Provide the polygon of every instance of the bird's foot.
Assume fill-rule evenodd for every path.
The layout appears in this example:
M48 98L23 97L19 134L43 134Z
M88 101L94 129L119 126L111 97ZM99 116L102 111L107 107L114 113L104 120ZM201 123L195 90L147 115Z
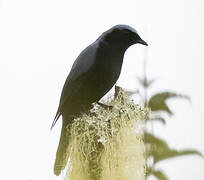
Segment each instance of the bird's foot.
M114 106L110 106L99 102L96 103L101 106L105 109L107 110L111 110L113 107Z

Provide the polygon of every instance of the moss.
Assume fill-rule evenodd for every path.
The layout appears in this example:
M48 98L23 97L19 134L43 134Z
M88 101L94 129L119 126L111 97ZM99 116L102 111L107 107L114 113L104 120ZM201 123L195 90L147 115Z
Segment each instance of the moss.
M129 98L122 89L118 89L115 97L107 102L113 108L105 108L102 106L95 104L94 107L89 114L84 114L80 117L75 119L71 129L72 145L70 157L71 161L71 165L69 167L66 178L70 180L137 180L145 180L145 156L143 139L143 134L144 122L147 118L148 114L148 109L142 109L132 101Z

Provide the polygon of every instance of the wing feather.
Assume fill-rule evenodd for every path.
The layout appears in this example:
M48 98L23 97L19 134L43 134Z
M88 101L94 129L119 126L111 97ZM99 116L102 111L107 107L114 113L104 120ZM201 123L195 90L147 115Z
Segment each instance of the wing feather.
M73 94L78 92L83 85L83 81L80 81L80 79L84 76L86 76L92 68L95 62L97 54L98 47L98 43L97 41L90 45L82 51L75 61L68 76L66 80L61 94L59 106L55 117L51 127L51 129L53 128L58 119L61 115L62 111L64 105Z

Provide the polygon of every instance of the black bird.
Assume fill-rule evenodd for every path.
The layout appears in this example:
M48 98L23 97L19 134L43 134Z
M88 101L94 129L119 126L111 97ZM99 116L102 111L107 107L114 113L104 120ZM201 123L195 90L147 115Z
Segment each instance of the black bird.
M91 109L92 107L92 103L97 102L111 89L118 79L120 74L123 61L124 54L128 47L134 44L139 43L144 45L148 45L145 41L141 39L136 30L131 27L127 25L116 25L104 33L94 42L82 51L75 61L67 78L62 91L59 106L51 128L53 127L60 116L62 115L63 122L62 127L60 140L56 156L54 172L58 176L65 167L67 160L69 156L69 151L68 151L70 131L69 131L73 118Z

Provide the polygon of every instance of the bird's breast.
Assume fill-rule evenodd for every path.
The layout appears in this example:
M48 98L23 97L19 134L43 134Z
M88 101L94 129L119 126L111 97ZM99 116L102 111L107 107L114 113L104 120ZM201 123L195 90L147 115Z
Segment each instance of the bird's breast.
M95 96L98 101L100 99L111 89L118 79L120 74L122 65L122 61L121 57L112 57L104 56L103 59L98 59L97 62L93 68L93 70L89 78L88 84L90 92L91 92L93 96L94 93L94 98Z
M91 103L99 101L110 89L111 89L118 79L120 74L123 61L123 53L121 53L117 51L111 51L111 49L103 48L99 48L93 65L89 70L89 71L84 78L83 82L84 82L83 90L80 92L83 100Z

